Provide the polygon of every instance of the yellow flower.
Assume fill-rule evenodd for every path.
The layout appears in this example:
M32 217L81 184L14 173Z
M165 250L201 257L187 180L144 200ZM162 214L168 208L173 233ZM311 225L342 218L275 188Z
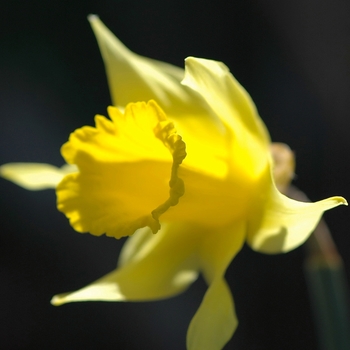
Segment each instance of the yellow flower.
M99 300L110 301L139 301L166 298L182 292L202 273L209 287L198 310L190 323L187 338L187 348L191 350L220 350L231 337L237 325L232 297L224 276L226 268L245 242L257 251L269 253L287 252L303 243L315 227L324 211L347 202L342 197L334 197L314 203L304 203L291 200L279 192L274 184L270 137L249 95L233 77L225 65L219 62L191 57L186 59L185 70L134 54L121 44L95 15L90 18L104 60L114 107L108 107L109 119L98 115L95 119L96 127L85 126L73 132L60 151L71 168L61 170L45 165L8 164L0 168L1 175L29 189L56 187L58 208L67 216L75 230L99 235L106 234L113 237L131 236L123 247L118 268L95 282L77 291L55 296L51 302L55 305L77 301ZM289 172L279 175L282 188L291 176ZM45 181L29 178L46 171Z

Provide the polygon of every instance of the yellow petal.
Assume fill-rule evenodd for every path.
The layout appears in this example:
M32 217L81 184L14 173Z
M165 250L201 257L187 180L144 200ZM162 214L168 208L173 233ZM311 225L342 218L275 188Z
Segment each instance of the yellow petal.
M182 109L183 104L188 102L189 96L179 82L183 78L184 70L163 62L160 62L140 56L132 52L121 43L100 20L96 15L90 15L89 20L96 37L105 65L112 101L115 106L126 106L129 102L147 101L154 98L165 109Z
M235 164L240 166L235 166L233 173L238 169L244 170L245 176L258 178L266 168L267 164L268 147L270 142L268 133L258 114L255 106L249 95L230 73L228 69L223 63L210 60L188 57L185 62L185 78L182 83L200 94L212 111L229 129L231 133L231 157Z
M246 224L245 220L239 220L223 228L218 228L214 231L209 231L209 229L202 233L202 242L199 248L201 269L208 284L209 284L215 279L220 276L224 276L226 269L232 260L241 249L246 237Z
M118 267L124 267L122 266L132 263L130 262L135 262L143 258L149 251L153 246L150 242L150 240L153 240L153 235L149 235L149 228L145 227L138 230L131 236L127 238L123 246L118 259ZM153 241L154 244L157 241Z
M229 287L224 279L224 275L227 267L236 254L240 251L244 241L246 232L246 226L244 222L240 221L228 228L219 230L215 232L204 232L202 239L202 243L199 248L200 254L201 267L205 277L209 284L209 287L197 312L191 321L187 336L187 344L188 350L221 350L227 342L232 336L238 324L234 309L234 305Z
M249 224L249 228L247 240L248 244L255 250L266 253L276 253L287 252L301 245L309 236L315 228L324 212L325 211L340 205L347 205L346 199L339 197L333 197L313 203L306 203L293 200L281 194L273 184L270 176L268 186L269 188L267 196L262 198L260 203L262 210L261 214L252 212L252 216Z
M253 198L254 192L251 187L251 180L242 177L237 179L227 178L222 180L189 170L182 166L179 170L179 177L184 180L185 188L185 194L181 199L179 205L172 208L162 216L162 221L181 221L192 222L206 227L211 230L220 230L224 227L239 219L246 218Z
M89 232L95 235L105 234L118 238L132 234L137 229L148 225L155 234L159 228L159 216L165 212L169 207L177 204L179 197L183 195L184 189L182 180L177 177L177 169L186 155L184 143L162 111L153 101L147 103L130 104L126 107L124 115L114 107L108 109L112 121L100 116L96 116L96 128L90 127L84 127L72 133L69 140L62 148L62 154L67 162L77 164L80 173L67 175L57 188L57 197L58 209L66 214L72 226L79 232Z
M0 176L1 176L28 190L40 190L52 188L55 188L58 184L67 174L77 171L76 167L72 165L65 165L60 168L48 164L38 163L8 163L0 166Z
M197 271L198 269L195 249L198 244L198 236L194 236L190 234L188 227L180 225L165 225L156 235L153 235L150 230L141 230L135 233L135 237L142 235L141 240L145 242L142 246L138 245L136 249L137 253L120 267L93 283L77 291L63 294L55 296L52 300L53 305L60 305L64 303L82 301L142 301L158 299L169 297L184 291L197 277ZM133 243L139 240L133 237L132 238Z
M217 278L209 287L199 308L191 322L190 325L187 336L187 350L221 350L227 342L232 336L238 324L234 309L234 305L230 290L226 282L223 278Z

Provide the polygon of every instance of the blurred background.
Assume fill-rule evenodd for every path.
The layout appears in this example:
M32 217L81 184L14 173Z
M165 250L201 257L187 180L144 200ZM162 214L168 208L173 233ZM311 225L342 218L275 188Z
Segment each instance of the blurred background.
M1 3L0 20L0 163L28 161L50 163L59 166L64 163L58 150L73 130L83 125L92 125L95 113L104 114L110 101L104 69L96 41L86 18L89 13L98 14L108 27L131 49L140 54L182 66L184 58L190 55L223 61L252 96L274 140L289 144L296 154L297 164L295 184L314 201L338 194L350 199L350 132L350 2L343 0L218 0L214 1L184 0L114 0L82 1L6 0ZM49 302L54 294L80 288L113 269L123 242L104 237L99 238L74 232L63 215L55 209L55 191L28 192L0 178L0 343L2 349L184 349L186 330L207 288L201 279L182 295L165 301L142 303L80 303L54 307ZM285 255L269 256L256 253L245 247L226 272L235 300L240 324L236 333L225 349L245 350L318 349L303 267L305 252L303 247ZM328 212L325 216L349 274L350 262L349 209L341 207Z

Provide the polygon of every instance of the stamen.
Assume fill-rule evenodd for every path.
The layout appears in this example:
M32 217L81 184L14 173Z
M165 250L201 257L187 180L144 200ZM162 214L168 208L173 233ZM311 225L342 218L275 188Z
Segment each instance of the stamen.
M161 109L152 101L148 102L156 109L160 120L154 130L155 136L162 141L172 154L173 162L171 172L171 177L169 183L170 190L169 191L169 198L162 204L152 211L152 216L159 224L159 217L171 207L177 205L181 196L183 196L185 192L185 188L183 180L178 177L178 170L186 156L186 145L181 136L177 134L173 123L168 120ZM155 230L151 227L154 234L159 230Z

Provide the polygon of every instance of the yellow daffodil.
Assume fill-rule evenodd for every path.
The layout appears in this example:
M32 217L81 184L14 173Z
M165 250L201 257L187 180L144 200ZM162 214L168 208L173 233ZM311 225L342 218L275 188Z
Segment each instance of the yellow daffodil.
M198 310L190 323L187 338L187 348L191 350L220 350L231 337L237 325L232 296L224 277L226 269L245 241L255 250L267 253L287 252L303 243L315 227L324 211L346 202L342 197L334 197L314 203L304 203L291 200L279 192L272 177L274 173L282 190L290 180L293 172L293 161L288 157L289 170L280 172L273 164L270 138L249 95L235 79L223 63L191 57L186 59L185 70L132 53L110 32L95 15L90 18L105 64L113 103L108 109L109 118L98 115L95 119L96 127L86 126L76 130L60 150L69 166L59 170L48 165L7 164L1 167L0 171L3 176L29 189L56 187L58 209L68 217L76 231L115 237L130 236L123 248L118 268L91 284L77 291L55 296L51 302L55 305L77 301L101 300L106 301L135 301L154 300L173 296L183 291L202 273L208 285L208 289ZM272 147L274 153L283 154L283 146Z

